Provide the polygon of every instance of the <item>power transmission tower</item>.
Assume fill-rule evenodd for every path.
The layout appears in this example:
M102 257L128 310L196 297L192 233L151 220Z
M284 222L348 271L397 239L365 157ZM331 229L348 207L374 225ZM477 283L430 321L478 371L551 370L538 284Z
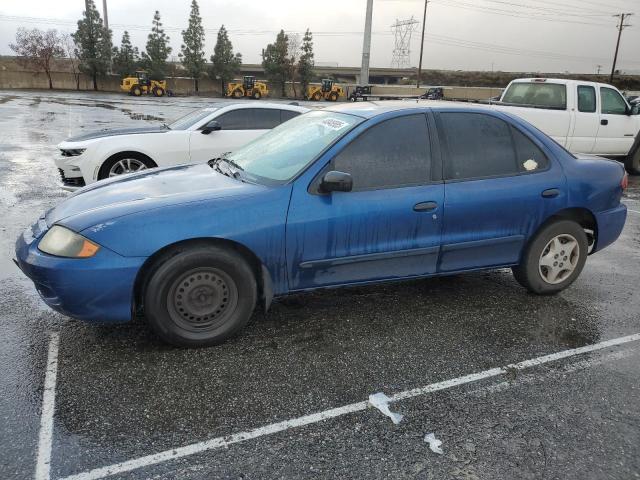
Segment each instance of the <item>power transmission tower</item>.
M412 34L416 29L419 22L412 17L410 19L404 20L397 20L391 27L395 37L391 66L398 68L410 68L410 43Z
M625 24L625 19L633 15L633 13L622 13L613 16L620 18L620 22L618 26L618 34L613 63L612 70L610 76L609 82L612 83L614 77L619 49L622 31L626 27L630 27L630 24Z
M426 17L428 4L428 0L425 0L424 5L422 28L421 40L420 49L419 64L418 68L417 77L416 87L419 88L420 86L423 57L424 43L424 39L426 27Z

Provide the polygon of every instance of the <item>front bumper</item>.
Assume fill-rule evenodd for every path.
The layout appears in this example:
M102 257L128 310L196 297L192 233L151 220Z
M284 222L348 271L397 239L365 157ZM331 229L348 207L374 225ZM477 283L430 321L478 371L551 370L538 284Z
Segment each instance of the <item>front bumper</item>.
M46 230L42 228L42 219L33 227L27 230L15 241L16 263L25 275L31 279L44 302L53 309L65 315L85 321L104 323L121 323L131 320L132 314L134 285L137 274L145 259L141 257L123 257L102 246L94 257L83 259L73 259L57 257L40 252L37 247L39 241Z
M62 182L62 189L70 191L74 191L87 185L80 167L74 164L80 159L80 156L66 156L59 154L54 158L54 162L57 168Z
M598 231L597 241L592 253L601 250L615 241L620 235L625 225L627 214L627 208L625 204L620 204L616 207L606 211L595 214Z

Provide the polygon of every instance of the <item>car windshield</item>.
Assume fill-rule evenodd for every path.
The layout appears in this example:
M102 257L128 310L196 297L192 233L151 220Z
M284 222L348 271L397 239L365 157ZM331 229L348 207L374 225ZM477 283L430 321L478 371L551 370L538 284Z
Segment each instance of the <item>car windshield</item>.
M221 107L206 107L193 111L169 124L168 127L172 130L185 130L189 128L220 108Z
M356 125L364 120L359 117L340 113L315 111L301 115L273 129L252 142L225 157L244 172L243 173L249 180L253 179L258 182L277 184L286 182L295 176L330 145L349 131Z

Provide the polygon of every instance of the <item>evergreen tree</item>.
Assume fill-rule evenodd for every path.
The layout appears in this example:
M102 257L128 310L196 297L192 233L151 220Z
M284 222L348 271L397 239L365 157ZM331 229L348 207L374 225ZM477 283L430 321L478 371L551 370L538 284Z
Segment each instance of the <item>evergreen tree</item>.
M234 54L232 44L228 36L226 28L222 25L217 35L217 41L214 50L214 54L210 57L212 65L209 71L210 78L214 79L216 78L220 80L223 94L225 92L227 83L232 80L239 70L242 60L242 56L239 52Z
M313 77L314 59L312 33L307 29L303 38L303 41L301 49L302 53L298 62L297 69L300 76L300 81L302 85L303 95L306 95L308 86Z
M290 75L290 60L288 54L288 37L282 29L276 37L276 41L272 44L268 44L263 53L263 58L262 65L268 78L275 83L280 85L282 97L287 96L285 91L286 83Z
M195 92L198 92L198 81L204 72L205 64L205 54L203 48L204 44L205 34L198 6L196 0L192 0L188 28L182 31L183 43L179 56L184 67L189 76L194 79Z
M87 0L87 8L82 19L78 21L78 30L72 35L77 48L76 53L79 60L79 67L80 71L92 77L94 90L97 90L97 77L106 74L111 58L111 32L105 28L93 0Z
M164 79L167 68L167 58L173 49L168 45L169 41L169 37L165 33L162 27L159 11L155 11L154 17L152 23L152 28L151 32L148 36L146 47L146 51L142 53L142 62L144 66L150 73L150 78L157 80Z
M133 47L131 43L128 31L124 31L121 42L120 48L116 47L113 47L113 70L121 76L123 77L133 75L138 67L139 60L139 52L137 47Z

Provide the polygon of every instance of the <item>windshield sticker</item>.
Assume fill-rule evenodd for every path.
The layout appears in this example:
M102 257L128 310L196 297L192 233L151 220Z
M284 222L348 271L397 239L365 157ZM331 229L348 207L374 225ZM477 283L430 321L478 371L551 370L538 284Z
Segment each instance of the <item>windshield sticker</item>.
M326 127L333 130L337 131L342 129L348 125L348 123L344 121L338 119L332 118L327 118L322 121L321 124Z
M530 171L536 170L538 168L538 164L535 160L531 159L527 159L523 164L523 168L524 166L525 170Z

